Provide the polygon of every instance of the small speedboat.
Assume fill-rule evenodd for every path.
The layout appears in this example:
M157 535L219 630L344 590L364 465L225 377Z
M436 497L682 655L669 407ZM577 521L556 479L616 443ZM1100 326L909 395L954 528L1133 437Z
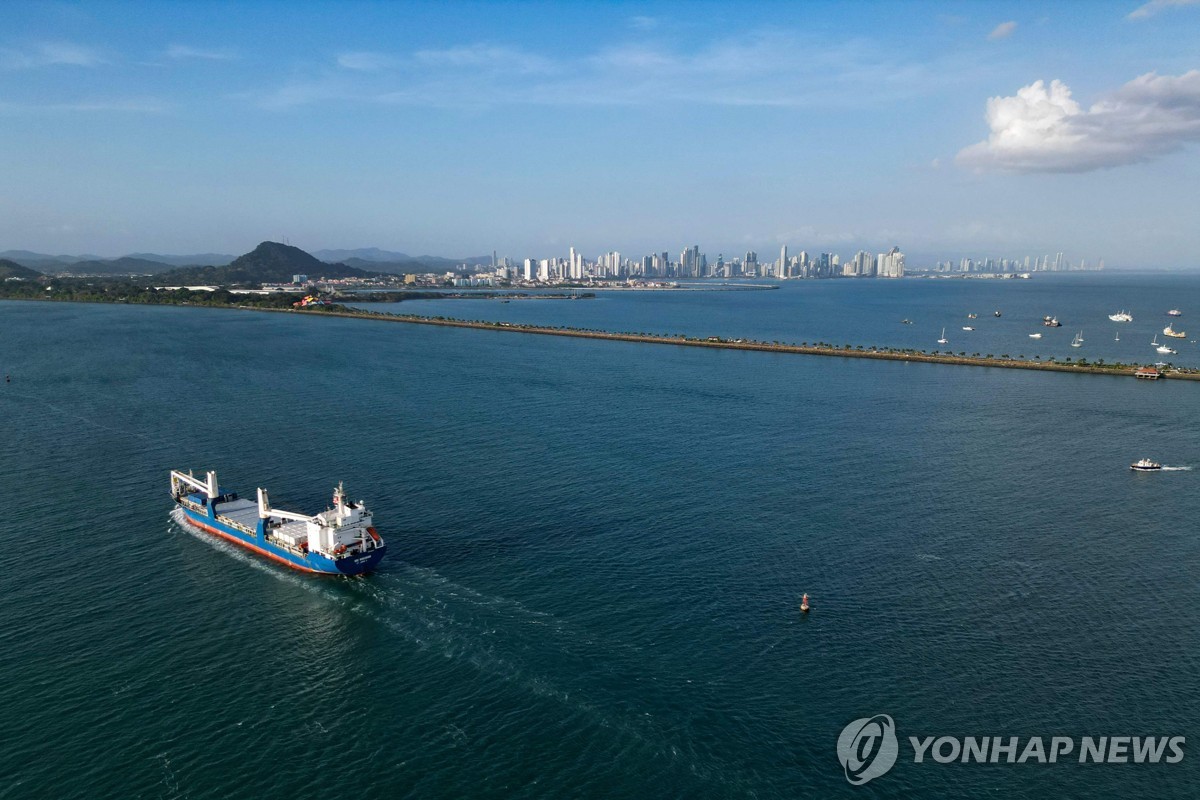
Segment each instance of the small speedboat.
M997 311L994 311L994 317L998 317L997 318L1002 316L1002 314L999 310L995 310Z
M970 326L963 326L962 329L964 331L974 331L974 328Z
M1162 469L1162 465L1160 463L1154 462L1148 459L1142 459L1130 465L1130 469L1136 471L1157 471Z
M1168 315L1174 317L1178 317L1182 316L1182 311L1178 309L1172 309L1167 312Z
M1029 338L1034 339L1038 339L1042 338L1042 333L1038 333L1028 334Z

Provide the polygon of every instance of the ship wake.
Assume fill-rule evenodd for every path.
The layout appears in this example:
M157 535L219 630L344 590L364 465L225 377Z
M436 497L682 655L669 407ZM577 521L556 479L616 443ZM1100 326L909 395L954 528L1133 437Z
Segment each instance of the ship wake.
M687 771L705 781L737 789L752 785L752 779L733 766L691 749L649 714L630 710L615 711L593 696L588 679L578 680L603 663L602 673L623 672L635 679L645 668L639 648L626 642L608 640L547 612L536 611L515 600L478 591L448 579L433 569L398 563L365 579L331 579L305 575L266 561L186 523L182 510L174 509L170 516L180 529L250 567L367 618L422 651L463 665L563 707L569 715L585 718L593 731L608 729L633 746L683 763ZM573 678L547 673L538 663L548 651L554 653L554 660L574 665L567 671Z

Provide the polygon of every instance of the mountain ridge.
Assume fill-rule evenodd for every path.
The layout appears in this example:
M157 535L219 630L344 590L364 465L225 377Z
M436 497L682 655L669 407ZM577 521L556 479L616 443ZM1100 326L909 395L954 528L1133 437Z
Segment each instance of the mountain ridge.
M226 266L192 266L173 269L159 274L158 279L171 284L233 284L290 282L295 274L304 274L312 278L364 278L378 275L378 271L369 271L339 263L330 264L297 247L277 242L264 241L253 250L236 258Z
M43 274L9 259L0 258L0 280L6 280L9 278L18 278L27 280L31 280L44 277Z

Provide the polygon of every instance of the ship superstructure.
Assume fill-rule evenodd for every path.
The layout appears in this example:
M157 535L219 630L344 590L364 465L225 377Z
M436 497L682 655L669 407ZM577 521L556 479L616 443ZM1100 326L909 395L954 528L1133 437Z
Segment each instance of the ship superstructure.
M361 502L347 501L342 484L335 488L331 508L312 516L272 508L266 490L259 487L256 502L240 498L237 494L219 486L215 472L208 471L203 481L192 474L174 470L170 473L172 497L189 524L299 570L325 574L357 575L369 572L377 566L386 551L383 539L374 528L372 515Z

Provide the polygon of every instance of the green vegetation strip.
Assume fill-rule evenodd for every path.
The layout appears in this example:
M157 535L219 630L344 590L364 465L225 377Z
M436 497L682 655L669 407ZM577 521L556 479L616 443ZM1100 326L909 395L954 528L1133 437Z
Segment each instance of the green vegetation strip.
M1140 365L1080 361L1031 360L1003 355L959 354L845 345L837 346L823 342L795 344L715 337L611 332L598 330L388 313L348 308L340 305L294 309L295 295L246 295L220 290L214 292L182 290L166 291L134 286L127 280L55 279L46 284L30 281L0 282L0 299L196 306L350 318L496 331L653 344L793 354L1061 372L1132 377ZM1167 367L1159 371L1164 379L1200 381L1200 370Z
M1133 377L1138 365L1028 360L1006 356L969 356L911 350L841 346L822 343L801 345L747 340L732 340L715 337L696 338L683 335L669 336L644 333L623 333L565 327L535 326L515 323L379 313L335 307L320 311L299 310L291 313L370 319L417 324L628 342L736 350L942 364L965 366L990 367ZM1163 378L1200 381L1200 371L1165 368L1160 372Z

